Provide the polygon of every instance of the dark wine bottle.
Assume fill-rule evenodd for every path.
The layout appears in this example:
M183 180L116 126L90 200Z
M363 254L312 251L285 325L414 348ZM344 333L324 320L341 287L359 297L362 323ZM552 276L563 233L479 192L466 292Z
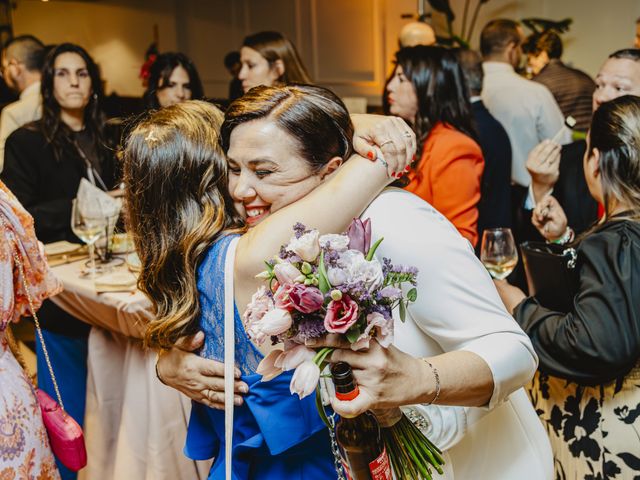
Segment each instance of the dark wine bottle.
M336 424L336 437L340 450L344 469L349 480L392 480L392 475L389 459L381 436L380 427L374 414L368 411L354 418L340 418ZM331 373L336 392L336 398L346 401L355 399L359 395L359 390L352 373L350 365L344 362L339 362L331 366Z

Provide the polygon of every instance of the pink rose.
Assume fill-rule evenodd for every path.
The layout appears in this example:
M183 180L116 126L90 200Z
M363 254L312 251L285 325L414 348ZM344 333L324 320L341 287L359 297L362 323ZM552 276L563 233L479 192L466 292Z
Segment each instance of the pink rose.
M294 308L289 296L294 286L293 284L287 283L279 286L274 295L274 300L276 308L278 308L289 311L292 311Z
M291 314L286 310L275 308L264 315L258 326L260 332L268 336L280 335L285 332L291 327L293 320Z
M311 394L317 386L320 376L320 369L313 361L307 360L300 364L296 369L293 375L290 385L290 392L293 394L298 394L299 398L302 399Z
M296 279L297 279L303 275L301 273L293 264L286 262L275 264L273 270L275 275L278 281L281 285L287 283L291 284L295 283Z
M301 284L294 284L289 294L289 298L294 308L303 313L311 313L318 310L323 305L324 297L322 293L318 288Z
M324 319L324 325L326 330L331 333L344 333L357 321L359 308L358 310L358 304L345 294L340 301L332 300L327 307L327 312Z
M352 350L356 351L369 348L369 342L372 337L371 332L375 327L375 336L378 342L382 347L387 348L393 343L394 328L393 319L387 319L382 314L375 312L367 315L367 326L365 330L351 346Z

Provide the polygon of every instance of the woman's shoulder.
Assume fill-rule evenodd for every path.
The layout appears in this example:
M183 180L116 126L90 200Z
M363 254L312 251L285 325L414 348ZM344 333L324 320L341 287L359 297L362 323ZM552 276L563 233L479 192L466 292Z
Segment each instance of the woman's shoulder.
M30 145L46 142L46 140L41 127L41 121L35 121L21 127L12 132L7 139L7 144L16 143L23 143Z
M229 233L225 233L217 237L206 250L198 267L198 282L208 279L207 282L214 276L224 275L224 266L229 245L233 239L239 237L239 234Z
M584 256L591 257L602 257L607 258L609 262L617 263L620 261L629 261L625 258L621 258L621 252L625 251L634 252L640 261L640 222L633 220L614 220L606 223L598 228L592 233L587 235L580 243L577 250Z
M450 125L438 121L431 131L427 140L433 150L437 152L450 151L464 151L475 155L482 156L482 152L480 147L474 139Z

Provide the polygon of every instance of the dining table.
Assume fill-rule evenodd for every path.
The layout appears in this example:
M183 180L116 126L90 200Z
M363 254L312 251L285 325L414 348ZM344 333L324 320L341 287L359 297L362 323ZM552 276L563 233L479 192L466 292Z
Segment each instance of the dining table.
M136 275L123 260L119 266L112 267L110 272L92 279L85 271L86 258L73 261L64 261L52 267L54 273L62 282L65 289L51 300L69 313L92 326L89 336L87 393L84 431L88 457L88 465L79 472L79 480L183 480L206 479L212 461L193 461L182 454L192 402L181 393L161 383L155 374L156 352L143 349L141 340L146 324L153 316L149 299L135 287Z

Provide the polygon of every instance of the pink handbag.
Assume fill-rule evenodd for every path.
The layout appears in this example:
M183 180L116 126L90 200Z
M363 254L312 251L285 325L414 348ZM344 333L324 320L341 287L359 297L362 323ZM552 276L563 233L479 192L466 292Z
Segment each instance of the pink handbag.
M77 471L83 468L87 463L87 456L82 429L77 422L62 409L60 405L41 389L37 389L37 397L41 410L44 425L47 431L52 451L59 461L68 468L73 471Z
M53 453L63 465L73 471L78 471L87 465L87 456L82 429L78 423L64 411L64 407L40 326L26 280L23 264L18 254L14 252L14 259L19 269L26 294L47 365L54 387L58 401L57 402L41 389L36 390L37 399L40 406L44 425L46 429Z

